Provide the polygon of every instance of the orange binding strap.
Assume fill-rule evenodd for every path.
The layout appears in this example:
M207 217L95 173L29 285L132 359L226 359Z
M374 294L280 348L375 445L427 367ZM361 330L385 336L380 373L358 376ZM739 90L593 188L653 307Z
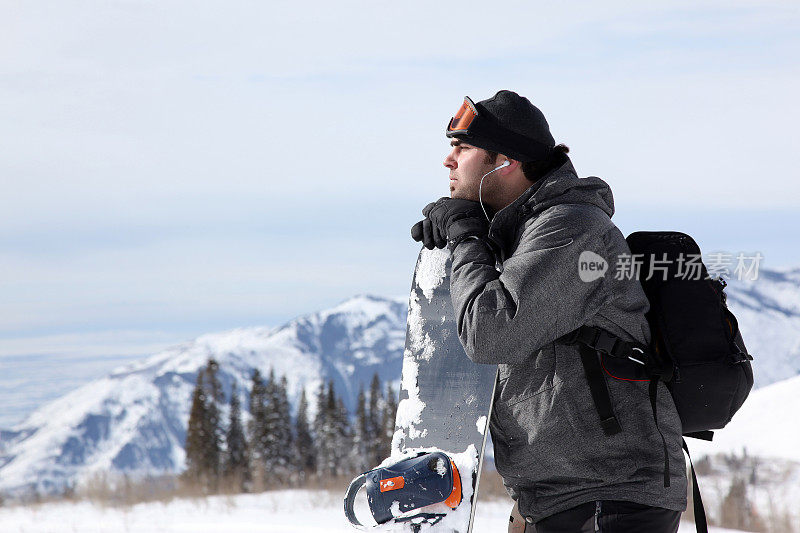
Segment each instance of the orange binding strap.
M460 504L462 498L461 481L459 471L451 458L451 463L453 475L453 490L444 503L453 510Z
M404 479L401 475L397 477L385 479L380 481L380 492L385 492L400 489L404 487Z

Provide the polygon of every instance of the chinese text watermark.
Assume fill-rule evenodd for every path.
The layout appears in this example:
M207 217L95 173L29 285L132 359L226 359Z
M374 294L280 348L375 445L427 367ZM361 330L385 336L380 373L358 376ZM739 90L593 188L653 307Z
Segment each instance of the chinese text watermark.
M651 256L647 262L644 254L621 254L617 256L613 271L614 279L620 280L629 279L646 280L657 279L665 280L677 278L687 280L716 279L723 278L753 281L758 279L759 269L763 256L760 252L748 253L742 252L736 253L714 252L707 254L687 254L681 253L676 257L668 258L665 252L661 257ZM593 251L585 251L580 254L578 261L579 278L585 282L590 282L605 276L610 267L607 260Z

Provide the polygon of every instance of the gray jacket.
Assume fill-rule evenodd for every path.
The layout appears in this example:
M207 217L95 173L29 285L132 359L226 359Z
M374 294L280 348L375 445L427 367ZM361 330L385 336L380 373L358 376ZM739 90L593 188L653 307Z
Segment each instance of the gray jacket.
M604 435L584 372L577 346L567 346L553 341L584 324L601 327L628 341L649 342L650 332L644 315L649 305L638 280L617 275L617 256L631 253L623 236L611 220L614 210L610 187L598 177L579 178L569 160L529 188L519 198L494 216L489 231L500 257L483 240L464 240L453 249L451 292L461 340L470 358L477 363L499 363L499 375L491 424L496 465L511 496L518 501L520 512L534 522L550 515L593 500L623 500L681 511L686 507L686 474L681 442L681 424L669 392L663 384L658 385L658 423L667 443L670 462L671 487L664 488L664 453L648 397L647 382L624 381L605 375L614 410L623 430L612 436ZM604 276L592 281L582 281L577 267L583 251L592 251L609 263Z

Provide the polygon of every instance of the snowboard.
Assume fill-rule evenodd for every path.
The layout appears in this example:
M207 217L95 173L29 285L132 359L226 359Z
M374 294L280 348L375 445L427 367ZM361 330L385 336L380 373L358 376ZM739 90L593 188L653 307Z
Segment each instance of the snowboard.
M418 256L410 295L400 394L391 456L385 464L422 451L443 451L450 457L461 475L462 501L454 510L440 504L422 510L444 515L437 523L412 521L402 524L393 524L392 530L419 533L471 533L472 526L497 374L497 365L477 364L469 359L459 339L450 290L451 254L447 249L428 250L423 248Z

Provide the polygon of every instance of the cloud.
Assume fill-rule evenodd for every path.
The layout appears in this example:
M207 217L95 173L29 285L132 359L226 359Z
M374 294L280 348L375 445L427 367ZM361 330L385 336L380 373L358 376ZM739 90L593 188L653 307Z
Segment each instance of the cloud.
M6 332L135 327L211 328L281 320L337 301L355 292L403 293L417 252L407 233L425 203L447 193L444 126L465 93L481 100L501 88L514 88L542 107L558 140L567 142L579 173L600 175L612 185L620 216L634 208L669 219L678 208L728 210L719 220L745 218L754 210L797 209L800 184L790 173L800 164L793 142L798 115L798 10L778 2L675 3L583 2L572 6L509 1L488 9L485 3L444 4L357 2L6 2L0 22L0 136L0 261L1 314Z

